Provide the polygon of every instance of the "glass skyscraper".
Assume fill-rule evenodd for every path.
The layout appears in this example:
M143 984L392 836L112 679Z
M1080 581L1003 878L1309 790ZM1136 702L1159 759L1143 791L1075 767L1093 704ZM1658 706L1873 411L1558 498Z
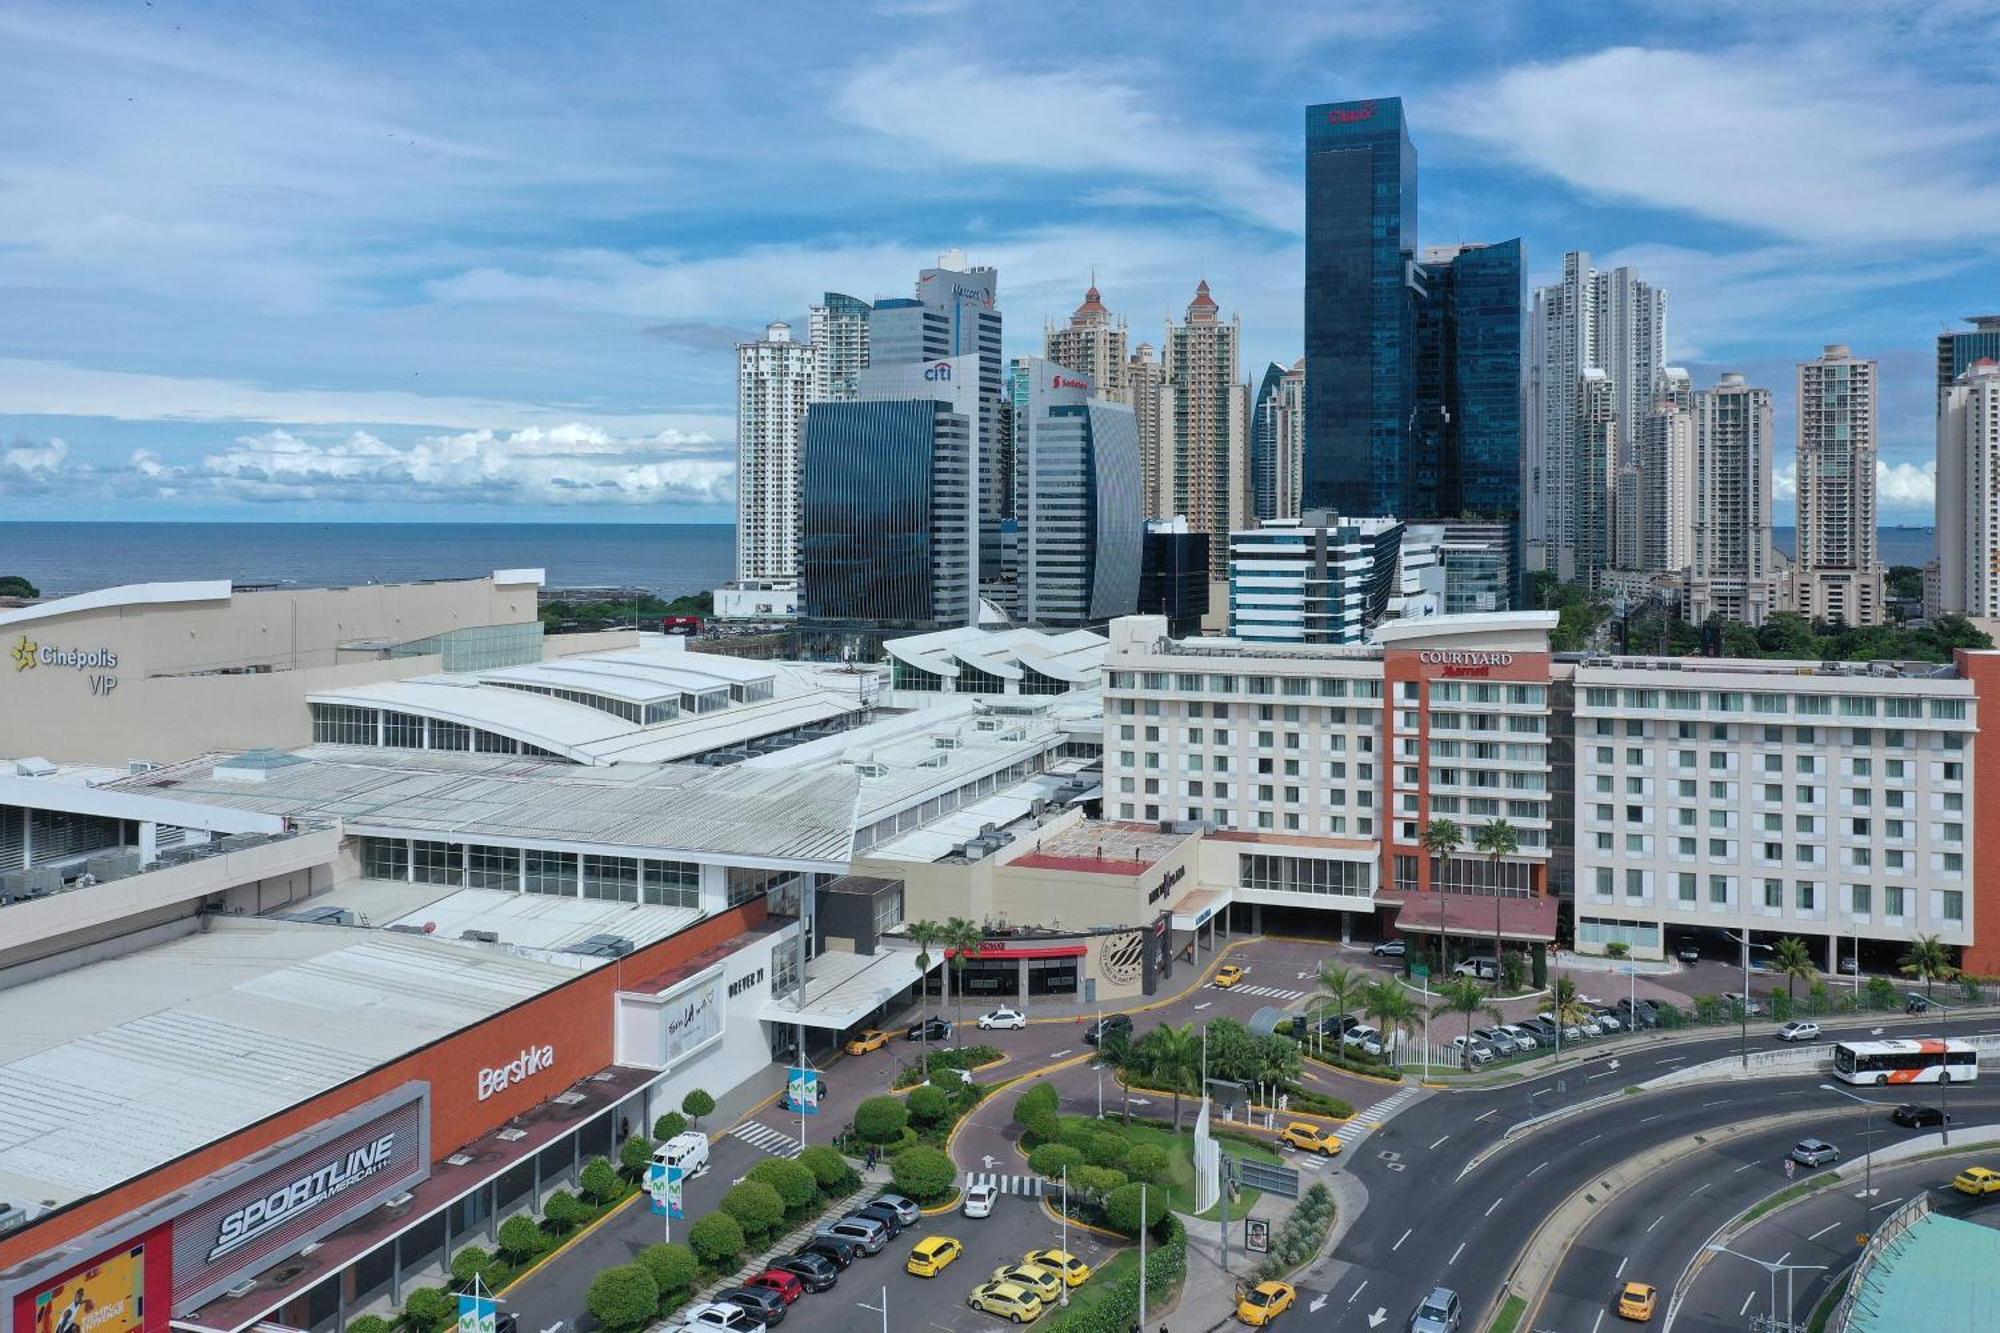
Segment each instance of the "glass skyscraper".
M1278 481L1280 426L1280 396L1285 373L1284 367L1272 362L1267 368L1253 401L1249 450L1250 515L1261 522L1278 516Z
M1404 514L1416 372L1413 348L1415 312L1407 280L1416 249L1417 159L1398 98L1308 106L1306 115L1305 424L1302 507L1353 515Z
M1476 518L1517 524L1521 508L1523 330L1527 293L1523 247L1517 239L1490 245L1469 245L1428 253L1417 268L1417 367L1414 446L1404 503L1408 513L1422 518Z

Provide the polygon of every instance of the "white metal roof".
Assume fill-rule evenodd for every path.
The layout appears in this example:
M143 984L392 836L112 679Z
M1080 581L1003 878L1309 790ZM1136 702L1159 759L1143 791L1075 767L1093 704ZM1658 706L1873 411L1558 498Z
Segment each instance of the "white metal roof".
M808 963L803 1008L790 996L771 1000L760 1006L759 1017L764 1021L808 1026L826 1030L845 1031L918 980L917 948L883 942L872 955L841 952L823 952ZM929 971L936 971L945 961L942 949L931 955Z
M15 609L0 610L0 627L18 625L82 612L112 608L228 600L233 592L229 580L205 581L161 582L108 587Z
M315 925L222 918L207 931L0 990L0 1198L32 1204L62 1203L100 1192L572 978L573 970L491 949L455 948L427 938Z
M389 921L375 920L374 925L429 927L436 938L471 948L494 948L487 944L459 940L465 930L491 931L500 937L497 946L536 957L570 967L594 966L598 960L559 952L601 934L621 935L640 948L685 929L703 918L699 909L483 889L462 889L408 911ZM338 895L323 901L338 903Z
M1095 682L1109 642L1104 637L1081 629L1056 634L1027 627L990 631L969 626L885 641L885 648L892 657L929 672L956 679L962 666L970 666L1007 680L1022 679L1025 667L1059 680L1075 683Z

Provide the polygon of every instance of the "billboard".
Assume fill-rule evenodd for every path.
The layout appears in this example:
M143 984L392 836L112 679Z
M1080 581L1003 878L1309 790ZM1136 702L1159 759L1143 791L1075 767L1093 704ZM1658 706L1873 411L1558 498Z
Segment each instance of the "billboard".
M724 1003L722 970L718 967L667 993L663 998L663 1040L662 1067L672 1067L679 1061L722 1035Z
M403 1093L329 1121L267 1156L239 1183L227 1184L175 1220L173 1242L174 1303L177 1309L200 1303L247 1273L254 1273L341 1226L428 1175L424 1086L414 1085Z
M144 1324L146 1246L142 1244L102 1258L98 1262L35 1294L33 1301L34 1333L136 1333Z

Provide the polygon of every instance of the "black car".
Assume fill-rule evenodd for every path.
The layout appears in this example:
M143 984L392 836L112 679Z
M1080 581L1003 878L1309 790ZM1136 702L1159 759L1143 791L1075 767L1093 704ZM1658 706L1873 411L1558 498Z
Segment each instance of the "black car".
M816 1235L800 1249L799 1254L818 1254L831 1261L841 1270L849 1267L862 1255L861 1246L843 1237L828 1235Z
M1681 963L1692 964L1700 962L1702 958L1700 950L1692 944L1683 944L1676 950L1676 956Z
M1902 1104L1893 1111L1890 1118L1897 1125L1910 1128L1937 1127L1955 1122L1937 1107L1913 1104Z
M769 1288L743 1286L727 1289L713 1297L716 1302L738 1305L765 1327L770 1327L782 1322L788 1308L783 1297Z
M950 1037L953 1029L950 1022L939 1017L934 1016L910 1025L906 1031L906 1039L913 1042L921 1040L942 1040Z
M496 1315L496 1333L518 1333L518 1317L511 1313L502 1311Z
M783 1260L775 1263L773 1267L796 1275L809 1293L821 1293L835 1286L839 1277L840 1267L824 1253L808 1250L803 1250Z
M1650 1028L1659 1026L1659 1015L1657 1009L1651 1001L1641 999L1635 1004L1629 999L1621 999L1612 1007L1622 1021L1631 1016L1627 1026L1635 1028L1642 1027Z
M849 1212L848 1216L856 1216L875 1220L884 1226L890 1238L894 1240L906 1227L899 1212L894 1206L880 1202L872 1202Z
M1086 1028L1083 1038L1088 1045L1099 1045L1105 1037L1115 1034L1122 1033L1129 1036L1133 1029L1133 1021L1129 1015L1113 1014Z

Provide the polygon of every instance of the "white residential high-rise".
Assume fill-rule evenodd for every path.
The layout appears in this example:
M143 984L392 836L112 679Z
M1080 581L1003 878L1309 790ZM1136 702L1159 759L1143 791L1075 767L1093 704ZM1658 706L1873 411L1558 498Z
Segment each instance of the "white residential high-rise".
M1887 574L1879 560L1877 535L1877 362L1855 357L1845 345L1828 345L1821 357L1798 365L1797 504L1797 547L1794 564L1794 606L1814 620L1872 627L1883 622Z
M1045 358L1052 363L1090 377L1099 396L1119 403L1132 404L1128 388L1128 332L1124 320L1115 317L1103 303L1094 280L1066 325L1045 324Z
M1529 567L1555 570L1562 579L1590 581L1598 571L1638 554L1632 543L1613 540L1601 565L1579 547L1616 530L1616 478L1622 469L1637 467L1639 425L1649 410L1664 362L1667 295L1625 267L1603 272L1591 268L1587 252L1565 254L1562 280L1535 292L1530 328L1529 415L1524 467L1524 528ZM1612 484L1601 488L1588 484L1594 466L1580 413L1598 410L1599 394L1606 391L1615 455L1608 464ZM1608 388L1585 396L1577 388L1587 371L1603 372ZM1643 494L1645 483L1641 476L1635 486Z
M1689 618L1700 624L1711 616L1759 626L1771 610L1783 609L1782 581L1775 576L1771 524L1774 429L1772 395L1768 389L1749 386L1741 374L1726 373L1716 388L1695 393L1695 469L1696 473L1693 576L1688 587Z
M1162 507L1161 416L1163 385L1163 366L1154 357L1154 345L1142 342L1133 351L1128 363L1125 379L1127 398L1134 410L1138 435L1143 507L1147 519L1173 518L1174 511Z
M1207 283L1202 281L1187 309L1185 321L1166 328L1162 365L1163 383L1160 418L1161 512L1186 514L1193 530L1210 534L1211 584L1227 583L1231 532L1246 526L1248 492L1247 464L1248 388L1241 378L1241 318L1222 323ZM1212 612L1223 599L1218 596L1211 598Z
M1619 443L1614 384L1606 372L1594 367L1585 369L1577 381L1575 417L1576 475L1574 579L1594 588L1604 572L1613 567L1616 553L1615 532Z
M856 401L856 374L869 364L869 303L855 297L828 291L820 304L809 307L809 334L816 356L812 401Z
M763 340L738 345L737 422L738 474L737 576L739 580L795 580L798 575L800 519L800 443L803 416L813 390L817 358L815 345L792 341L790 325L776 321L768 326Z
M2000 362L1984 358L1969 365L1956 380L1940 391L1937 432L1938 451L1936 480L1940 578L1938 599L1942 612L1985 618L2000 617Z
M1639 500L1639 569L1655 573L1685 573L1693 562L1694 483L1695 465L1693 394L1690 377L1682 367L1667 367L1662 373L1652 407L1643 420L1638 444Z
M1301 356L1284 375L1278 385L1276 432L1277 513L1282 517L1300 514L1302 503L1302 476L1305 447L1305 361Z

